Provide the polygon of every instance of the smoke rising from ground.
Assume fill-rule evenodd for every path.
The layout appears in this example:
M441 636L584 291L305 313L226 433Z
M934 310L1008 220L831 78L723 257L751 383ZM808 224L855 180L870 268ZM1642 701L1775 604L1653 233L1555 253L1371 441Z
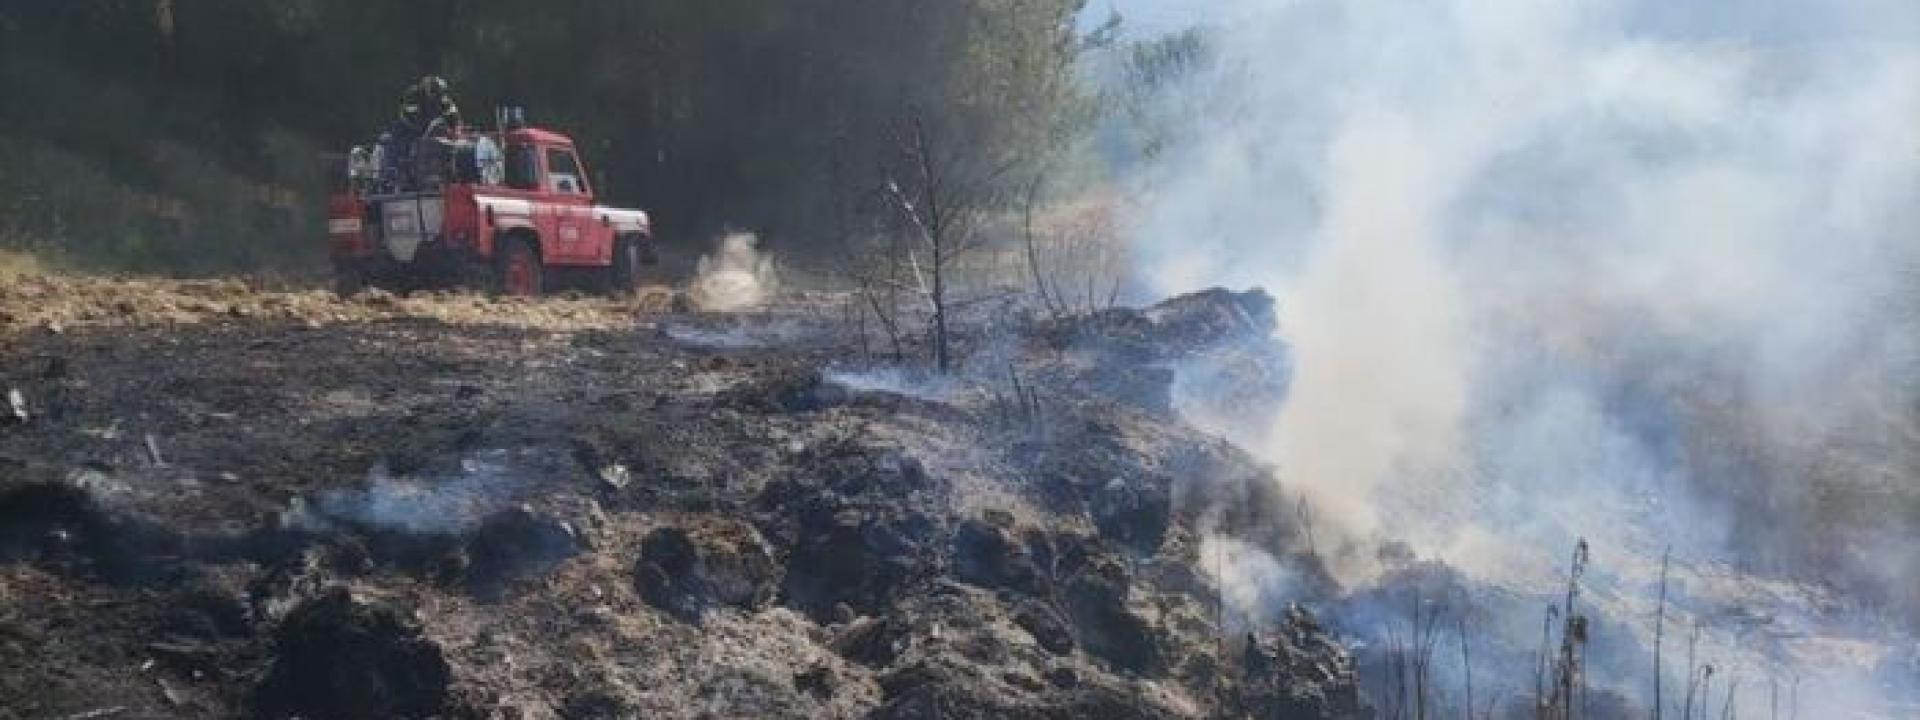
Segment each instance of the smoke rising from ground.
M327 492L310 501L298 498L283 519L287 527L322 533L342 522L361 527L418 534L459 534L473 529L489 514L507 506L519 492L553 473L548 468L559 463L534 451L486 450L461 458L456 471L419 476L392 473L384 463L370 470L365 488Z
M964 381L951 377L941 376L907 367L882 365L862 368L848 367L829 368L822 373L822 379L826 382L857 392L884 393L912 397L931 402L949 402L959 396L965 386Z
M749 233L734 233L721 238L714 252L701 258L688 296L694 306L704 311L721 312L734 312L758 307L777 290L778 280L772 255L760 251L758 237Z
M1532 585L1548 580L1575 536L1594 540L1596 564L1645 581L1645 563L1670 542L1679 556L1756 561L1796 573L1831 560L1886 594L1896 615L1920 587L1912 548L1863 537L1836 550L1820 500L1836 488L1870 498L1912 473L1914 349L1912 243L1920 212L1920 6L1902 2L1674 4L1636 1L1240 1L1211 4L1216 60L1176 95L1186 132L1143 180L1144 209L1135 220L1144 283L1163 294L1215 283L1273 289L1295 366L1288 402L1254 449L1276 463L1283 481L1308 493L1328 524L1360 539L1404 539L1481 577ZM1362 581L1379 571L1368 553L1332 558L1343 578ZM1857 517L1913 533L1912 516Z
M1295 349L1296 388L1267 440L1271 454L1286 461L1288 476L1310 481L1327 513L1361 534L1378 530L1372 502L1378 486L1399 469L1413 472L1454 463L1458 428L1465 409L1467 357L1455 339L1462 329L1458 282L1439 255L1437 221L1446 197L1431 190L1453 182L1437 175L1448 165L1422 138L1413 118L1385 114L1355 118L1331 141L1325 221L1327 238L1281 306L1283 324Z
M1384 3L1239 3L1242 29L1216 34L1223 59L1204 81L1230 86L1260 78L1216 123L1202 123L1153 184L1140 238L1181 238L1149 254L1181 259L1146 278L1166 293L1206 282L1266 285L1280 290L1283 332L1297 353L1295 393L1266 446L1296 482L1305 483L1363 533L1378 526L1378 491L1406 477L1430 481L1433 469L1478 470L1467 430L1517 430L1530 403L1564 393L1598 393L1667 357L1693 365L1675 385L1717 384L1781 410L1758 430L1787 436L1836 427L1881 389L1910 344L1891 314L1920 149L1920 66L1913 46L1815 37L1780 47L1743 37L1689 36L1715 28L1665 27L1659 14L1625 3ZM1614 397L1613 418L1590 432L1634 434ZM1483 405L1497 398L1507 405L1497 416ZM1277 206L1306 217L1275 217Z
M1243 542L1215 535L1204 537L1198 555L1201 568L1221 590L1223 621L1231 635L1238 636L1248 631L1248 626L1264 621L1293 598L1298 582L1291 570L1260 549Z

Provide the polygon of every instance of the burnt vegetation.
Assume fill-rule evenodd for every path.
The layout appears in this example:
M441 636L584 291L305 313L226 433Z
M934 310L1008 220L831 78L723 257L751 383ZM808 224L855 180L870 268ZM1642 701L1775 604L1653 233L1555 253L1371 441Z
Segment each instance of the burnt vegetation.
M1360 538L1257 453L1292 391L1294 357L1278 335L1283 297L1217 288L1143 302L1128 244L1113 165L1159 158L1179 141L1162 96L1216 59L1203 33L1131 41L1076 0L577 2L537 10L502 0L407 2L87 0L0 7L0 98L0 161L0 718L265 717L1298 718L1304 720L1800 719L1801 658L1787 646L1839 616L1899 638L1916 619L1907 566L1879 567L1877 549L1914 524L1903 488L1806 481L1745 445L1751 399L1694 396L1720 379L1654 349L1610 347L1630 380L1604 391L1608 402L1680 407L1673 423L1703 428L1657 449L1714 466L1685 491L1726 498L1736 533L1781 523L1731 558L1647 557L1552 529L1553 561L1517 588L1424 554L1388 529ZM399 88L425 72L446 75L471 117L511 103L576 137L605 199L653 211L676 268L709 279L708 240L740 238L738 306L702 308L700 288L650 287L629 297L520 300L456 293L318 293L325 211L341 151L389 121ZM1878 687L1911 690L1920 657L1872 655ZM245 277L200 281L81 275L94 270ZM1803 469L1846 475L1822 454ZM1512 547L1466 548L1503 563Z
M26 330L15 335L24 357L64 358L58 379L35 362L4 378L29 398L30 418L1 437L1 664L0 707L24 717L89 713L352 717L486 716L505 706L543 706L566 717L681 716L691 707L783 717L1192 717L1228 713L1338 718L1365 716L1356 666L1341 640L1302 606L1222 643L1217 582L1199 562L1206 518L1233 499L1280 493L1270 474L1238 450L1182 426L1152 393L1105 393L1102 377L1138 377L1150 358L1239 343L1263 297L1214 292L1143 312L1122 309L1082 321L1040 320L985 344L978 319L959 320L958 351L1005 345L977 390L939 395L909 387L880 390L826 369L862 361L840 319L814 326L815 343L717 348L629 330L464 329L432 319L340 320L278 328L223 312L165 330L174 343L159 353L124 354L115 332ZM1240 508L1230 531L1283 552L1302 537L1281 499ZM217 357L240 378L218 397L170 392ZM785 302L797 323L822 316L802 298ZM659 314L647 322L732 323L740 320ZM260 447L300 453L291 465ZM272 406L273 421L239 421Z
M678 716L690 705L786 717L993 717L1610 718L1650 713L1640 681L1663 671L1627 629L1595 613L1585 585L1600 548L1578 545L1550 607L1482 585L1443 564L1386 547L1387 575L1365 587L1343 587L1323 565L1335 542L1315 535L1315 511L1265 465L1178 419L1164 362L1218 362L1245 399L1281 364L1270 297L1214 289L1144 308L958 324L955 373L870 378L847 318L820 311L844 298L787 298L749 318L681 315L609 315L621 327L599 330L588 308L565 331L408 315L450 299L396 306L391 317L358 317L330 299L299 311L325 312L325 322L274 325L224 312L168 328L162 352L125 352L120 331L23 329L7 385L21 390L28 417L0 435L1 664L12 670L0 704L28 717L89 712L251 714L276 717L469 716L533 702L568 717ZM1748 676L1735 686L1695 626L1666 693L1668 717L1723 717L1765 682L1781 717L1795 717L1792 679ZM722 346L676 341L666 327L738 328L743 322L808 328L799 341ZM1247 570L1213 546L1228 541L1274 559L1290 573L1285 595L1244 597ZM1519 618L1536 628L1532 643L1487 629ZM236 380L218 394L180 393L226 374ZM277 297L234 289L235 305Z

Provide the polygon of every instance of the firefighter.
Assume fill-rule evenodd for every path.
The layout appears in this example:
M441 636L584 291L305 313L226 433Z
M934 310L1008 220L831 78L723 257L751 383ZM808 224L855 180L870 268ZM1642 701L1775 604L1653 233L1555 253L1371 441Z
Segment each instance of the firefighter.
M445 79L429 74L407 89L403 96L400 111L400 123L418 138L436 130L435 121L441 121L437 131L450 134L458 130L461 124L459 109L451 97L448 84Z
M459 110L451 97L447 81L437 76L429 75L404 90L398 117L382 141L387 173L399 190L417 190L432 173L422 171L421 164L432 164L431 156L423 158L421 153L430 152L433 148L421 148L433 138L449 138L456 135L461 125Z

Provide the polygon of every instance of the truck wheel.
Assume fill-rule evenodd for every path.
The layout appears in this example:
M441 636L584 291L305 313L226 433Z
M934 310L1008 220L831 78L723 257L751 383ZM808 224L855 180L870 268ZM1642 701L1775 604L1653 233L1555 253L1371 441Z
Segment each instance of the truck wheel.
M518 297L538 297L543 293L544 275L540 257L526 240L516 239L505 244L497 269L499 292L504 295Z
M607 291L612 295L618 297L631 295L637 288L640 276L641 252L638 243L631 240L622 240L615 243Z

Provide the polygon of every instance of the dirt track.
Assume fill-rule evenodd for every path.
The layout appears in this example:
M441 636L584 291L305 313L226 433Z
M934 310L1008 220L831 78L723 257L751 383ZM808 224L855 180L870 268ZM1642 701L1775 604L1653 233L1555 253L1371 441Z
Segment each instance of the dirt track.
M1013 341L1012 373L1072 375L1028 408L991 381L937 384L845 370L860 362L829 298L795 298L746 318L668 315L664 299L519 302L460 296L339 300L315 293L260 293L236 283L29 279L0 285L0 388L20 389L26 417L0 432L0 717L294 716L619 717L801 717L1206 716L1234 708L1291 708L1307 717L1342 717L1357 707L1350 662L1303 617L1268 653L1307 685L1241 677L1215 640L1210 584L1195 565L1202 494L1270 489L1248 458L1171 420L1152 400L1101 392L1153 374L1118 360L1151 348L1083 357L1051 350L1046 327ZM1114 327L1139 335L1154 323L1132 316ZM1197 324L1201 333L1235 333L1233 324Z

